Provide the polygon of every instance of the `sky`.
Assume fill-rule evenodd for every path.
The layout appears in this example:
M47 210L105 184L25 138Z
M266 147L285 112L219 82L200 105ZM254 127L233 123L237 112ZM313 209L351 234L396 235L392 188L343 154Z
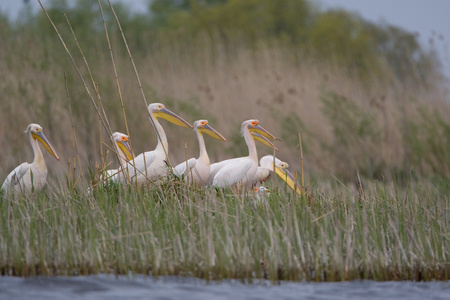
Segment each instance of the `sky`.
M450 0L312 0L324 9L337 8L342 8L351 12L356 13L365 19L372 22L393 25L400 27L410 32L418 34L420 43L427 49L433 48L438 54L445 75L450 79L450 53L449 49L450 37ZM5 13L14 18L24 6L24 0L0 0L0 11ZM146 11L148 4L148 0L112 0L112 2L122 2L129 6L131 10L141 12ZM35 10L40 9L39 4L37 0L28 0ZM50 0L41 0L44 6L50 2Z

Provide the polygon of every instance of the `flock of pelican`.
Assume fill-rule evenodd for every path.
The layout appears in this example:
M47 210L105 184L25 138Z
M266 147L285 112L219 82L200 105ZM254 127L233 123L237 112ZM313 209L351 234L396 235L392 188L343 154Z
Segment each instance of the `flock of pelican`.
M158 140L156 148L152 151L148 151L135 156L130 145L128 136L118 132L112 134L115 150L118 156L120 164L119 169L106 170L101 179L124 183L134 183L140 186L150 182L156 182L166 177L171 173L190 184L201 188L210 186L220 188L224 187L253 188L261 194L268 192L263 186L259 187L257 185L267 180L272 172L276 174L292 189L300 194L301 190L295 179L288 170L288 164L270 155L263 156L259 161L255 143L257 141L273 149L278 150L271 141L279 140L260 125L258 120L254 119L244 121L240 129L248 148L248 156L233 158L211 164L205 145L203 133L222 142L227 140L205 120L195 121L193 126L160 103L153 103L148 106L149 117L157 134ZM45 136L40 125L36 124L30 124L24 133L28 133L31 145L34 152L34 159L32 163L23 163L11 171L3 183L1 188L6 195L18 192L28 194L41 190L46 183L47 169L43 155L38 144L39 141L47 151L59 161L59 157L53 147ZM169 147L167 137L158 119L164 119L176 125L194 129L198 140L200 152L198 158L191 158L171 168L167 162Z

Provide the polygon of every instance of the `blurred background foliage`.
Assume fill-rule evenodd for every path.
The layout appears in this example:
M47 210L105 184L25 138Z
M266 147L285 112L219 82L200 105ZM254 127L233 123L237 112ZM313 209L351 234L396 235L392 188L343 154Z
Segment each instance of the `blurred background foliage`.
M227 146L207 141L212 161L236 155L246 155L246 147L239 133L240 123L246 118L258 118L266 128L283 138L280 155L298 170L298 132L302 133L307 170L318 176L336 175L345 180L353 180L356 169L365 177L375 178L412 175L450 179L450 108L440 67L433 50L425 50L414 34L393 26L368 22L357 15L343 10L321 10L317 2L302 0L154 0L148 2L148 11L133 13L119 2L113 5L141 76L149 102L161 102L190 121L202 118L209 119L212 126L230 137ZM68 107L70 101L82 161L92 166L106 150L100 146L105 137L100 128L96 112L89 102L85 91L50 23L42 11L34 12L26 6L15 21L0 13L0 37L3 41L0 53L1 131L9 147L0 159L0 178L4 178L17 161L30 160L30 152L24 152L26 140L16 138L30 122L42 123L57 148L69 158L75 157ZM126 131L123 119L98 1L84 0L73 1L55 0L45 7L69 48L83 75L90 78L66 20L67 16L86 59L114 131ZM102 1L103 13L124 95L124 104L135 152L153 149L156 143L119 29L108 3ZM184 151L187 133L165 124L170 135L174 159L177 163L187 155L196 155L197 144L192 133L188 140L189 154ZM53 166L62 173L65 167Z

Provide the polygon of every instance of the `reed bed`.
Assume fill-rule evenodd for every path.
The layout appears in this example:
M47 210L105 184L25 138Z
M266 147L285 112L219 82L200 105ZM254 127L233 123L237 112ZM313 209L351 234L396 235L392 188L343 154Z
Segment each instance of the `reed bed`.
M156 187L139 189L129 186L107 185L87 193L74 190L54 190L27 198L3 199L0 208L0 272L4 275L26 276L43 275L82 275L102 273L194 276L210 280L233 278L249 280L337 281L359 279L388 280L450 280L449 250L450 196L439 192L434 186L413 184L404 189L394 185L374 183L364 190L353 189L337 183L319 188L312 188L301 197L272 181L272 192L266 201L257 202L254 194L237 194L229 190L220 191L212 189L198 190L177 181L166 181Z
M0 53L0 70L15 70L13 75L0 71L0 91L17 101L6 101L0 113L0 127L9 129L0 139L10 146L0 158L0 178L4 178L13 166L31 156L25 139L16 139L30 121L41 123L58 152L69 164L48 161L50 177L46 191L34 195L6 198L0 194L0 274L20 276L51 275L80 275L101 273L197 276L208 280L229 278L307 281L333 281L359 279L390 280L449 280L450 176L448 147L450 106L444 91L423 85L414 86L397 80L387 67L385 79L370 75L362 82L330 62L320 62L311 56L269 43L257 51L241 40L233 40L231 45L201 37L197 39L166 41L151 38L143 51L132 57L127 44L118 32L106 34L108 51L99 39L78 44L67 16L67 25L60 29L71 55L69 60L54 35L36 38L31 30L20 37L0 32L9 41ZM87 194L86 189L102 168L111 167L112 153L104 143L108 131L130 132L136 154L153 148L156 143L145 106L144 89L150 102L162 102L189 121L206 118L228 138L229 147L207 142L212 162L244 154L246 150L239 132L239 124L247 118L259 118L263 126L283 139L278 157L289 162L291 169L302 170L302 184L309 186L300 197L272 180L270 197L260 204L253 193L236 193L231 190L196 189L176 180L163 181L159 185L140 188L110 184L98 185ZM169 138L171 160L178 162L198 154L193 134L170 125L165 128ZM356 186L346 186L358 169L363 178L380 178L362 185L360 177ZM300 133L303 150L297 148Z

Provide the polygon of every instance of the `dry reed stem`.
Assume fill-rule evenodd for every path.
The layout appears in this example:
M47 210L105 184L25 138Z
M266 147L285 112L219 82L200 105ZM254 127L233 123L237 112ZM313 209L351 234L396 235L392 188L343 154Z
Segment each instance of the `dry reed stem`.
M100 112L95 103L91 93L78 67L69 50L67 46L59 32L56 26L48 14L46 10L43 6L40 0L38 0L39 3L41 7L47 18L51 24L57 35L65 50L69 57L79 76L91 101L101 120L103 125L107 131L108 133L108 128L101 117Z
M100 10L102 18L104 29L110 55L111 61L113 67L116 86L121 104L122 112L126 128L127 135L130 136L130 134L124 106L123 98L120 86L116 65L109 37L108 31L104 17L102 6L100 0L98 0L98 3ZM127 170L121 170L125 173L125 177L129 184L131 179L129 175L128 168L124 168ZM131 149L133 149L131 144L130 142L131 151L134 151ZM120 158L118 157L118 158L120 162ZM114 141L111 142L115 143ZM118 152L117 155L119 155Z
M120 22L110 1L111 0L108 0L108 3L112 12L114 16L119 29L128 54L133 67L134 73L135 73L139 88L141 92L142 98L143 99L147 109L148 106L147 101L143 90L141 82L140 77L135 64L124 33L121 26ZM149 118L150 121L152 125L155 130L158 140L161 141L162 146L166 157L166 161L170 167L172 166L168 154L167 150L162 142L162 141L161 137L159 133L156 129L156 126L152 118ZM135 166L134 159L133 160L133 166ZM144 156L144 164L145 162L145 154ZM137 172L137 168L135 168L135 172ZM147 171L144 172L147 173Z
M303 156L302 141L300 132L298 132L299 142L300 157L301 175L301 181L302 191L303 193L305 188L304 183L304 175L303 160Z
M70 97L68 89L66 73L64 72L65 87L67 102L68 100L68 107L70 119L72 127L72 134L76 153L79 165L80 171L80 175L75 182L79 182L78 181L79 178L83 179L83 174L81 166L81 162L79 154L77 140L75 126L73 118L72 110L71 106ZM74 163L74 167L75 169L75 165ZM75 184L74 187L76 186Z
M83 61L90 77L91 81L97 96L98 106L96 106L100 108L99 117L99 122L107 125L106 131L110 141L111 141L113 146L115 142L112 137L112 130L110 125L105 111L103 105L99 90L99 88L94 79L88 63L84 54L78 42L77 38L69 20L66 14L65 15L66 21L70 29L75 42L80 53L83 59ZM102 144L101 131L102 133L101 126L99 126L99 138L100 150L101 158L103 166L105 165L105 159L103 156L103 151L101 147ZM120 164L120 159L118 153L116 157Z

